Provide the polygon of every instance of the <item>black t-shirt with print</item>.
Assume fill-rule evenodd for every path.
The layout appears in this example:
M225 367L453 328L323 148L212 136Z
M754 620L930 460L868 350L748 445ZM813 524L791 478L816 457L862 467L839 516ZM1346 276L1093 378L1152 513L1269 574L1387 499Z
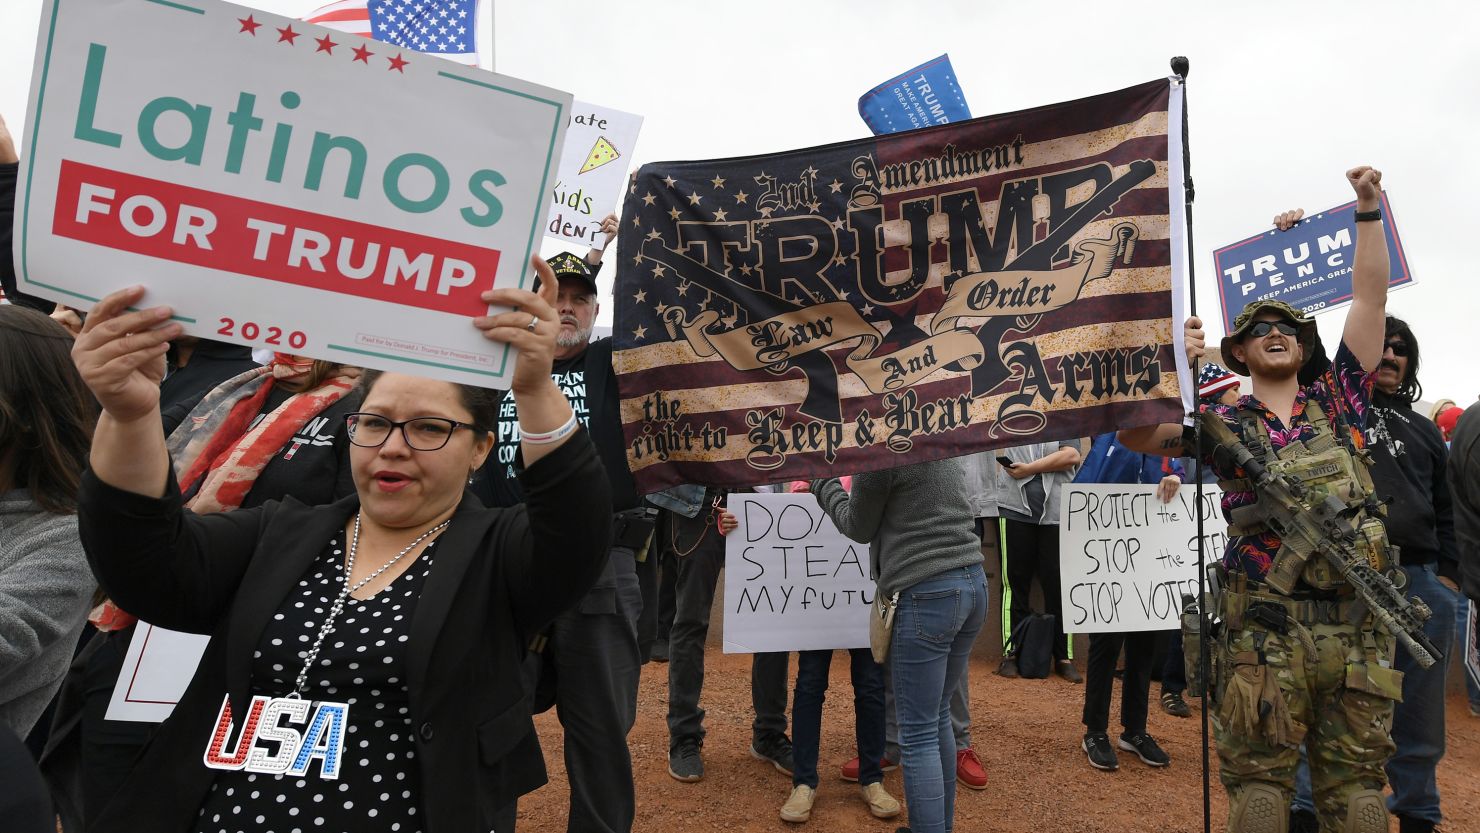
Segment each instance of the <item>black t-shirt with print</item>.
M595 343L576 357L556 361L552 367L552 378L570 402L577 417L589 432L611 482L614 510L619 511L637 506L639 501L627 463L620 421L620 404L615 375L611 368L609 341ZM472 489L488 506L505 507L521 504L523 496L516 476L515 463L520 445L517 408L514 398L505 391L494 428L495 445L487 461L474 479ZM600 379L592 378L597 373L604 375Z

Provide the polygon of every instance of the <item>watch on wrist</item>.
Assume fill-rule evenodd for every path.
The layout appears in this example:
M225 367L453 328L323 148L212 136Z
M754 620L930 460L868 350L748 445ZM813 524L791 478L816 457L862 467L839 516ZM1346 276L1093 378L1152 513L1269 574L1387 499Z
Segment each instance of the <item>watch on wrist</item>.
M1382 212L1380 208L1369 211L1356 211L1354 217L1356 222L1378 221L1382 220Z

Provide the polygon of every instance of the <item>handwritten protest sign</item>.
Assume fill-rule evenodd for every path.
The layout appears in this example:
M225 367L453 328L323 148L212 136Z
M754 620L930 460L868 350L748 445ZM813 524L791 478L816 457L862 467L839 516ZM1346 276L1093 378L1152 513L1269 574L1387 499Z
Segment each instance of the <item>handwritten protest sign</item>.
M1078 101L840 144L757 157L644 164L624 204L613 342L629 464L642 493L681 483L739 486L876 470L998 447L1099 434L1117 427L1179 421L1185 409L1177 376L1186 359L1172 321L1182 290L1181 190L1180 159L1181 87L1162 80Z
M546 235L581 246L601 248L605 241L599 231L602 218L615 209L627 184L627 174L644 117L602 106L578 101L573 106L569 117L546 229Z
M858 104L859 113L874 134L884 134L971 119L971 114L955 75L948 55L941 56L909 70L879 85L860 97Z
M1066 484L1062 495L1060 515L1060 562L1065 630L1076 633L1148 631L1176 628L1184 594L1197 597L1197 557L1198 543L1195 486L1185 484L1171 503L1163 504L1155 497L1155 485ZM1227 542L1226 525L1219 508L1221 492L1215 485L1203 486L1203 540L1206 564L1220 560Z
M495 286L525 286L531 279L527 260L539 244L570 101L570 95L310 24L212 0L47 0L41 20L16 215L15 256L22 290L80 307L125 284L144 283L147 303L171 304L189 334L353 364L404 371L487 387L507 387L513 366L507 347L484 340L467 319L488 311L478 294Z
M1309 314L1326 311L1347 305L1352 299L1352 269L1355 250L1355 200L1308 217L1287 231L1270 230L1220 248L1213 252L1225 329L1231 332L1234 319L1250 301L1266 299L1281 300ZM1405 285L1413 280L1386 191L1380 193L1383 231L1390 257L1390 288Z
M208 636L174 631L139 622L131 641L106 714L108 720L147 722L160 722L167 718L183 695L195 672L209 640Z
M869 547L842 536L811 494L764 494L737 493L730 495L728 507L740 524L727 538L724 595L723 644L726 653L742 653L867 647L868 640L868 615L876 589L868 575Z

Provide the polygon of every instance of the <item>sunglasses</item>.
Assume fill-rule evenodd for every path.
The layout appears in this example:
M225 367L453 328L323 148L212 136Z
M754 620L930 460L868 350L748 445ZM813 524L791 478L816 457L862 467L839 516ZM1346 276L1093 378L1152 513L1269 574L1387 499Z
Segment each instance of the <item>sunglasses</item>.
M1299 328L1294 324L1286 321L1261 321L1254 324L1247 332L1247 336L1254 338L1263 338L1276 329L1281 333L1287 336L1296 336Z
M1385 350L1391 350L1395 357L1405 357L1409 355L1409 347L1404 341L1394 341L1385 343Z

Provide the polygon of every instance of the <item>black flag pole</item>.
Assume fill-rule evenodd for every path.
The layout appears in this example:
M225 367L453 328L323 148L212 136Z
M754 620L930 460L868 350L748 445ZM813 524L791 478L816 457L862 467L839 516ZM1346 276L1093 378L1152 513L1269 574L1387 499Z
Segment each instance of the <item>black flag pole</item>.
M1211 699L1209 658L1211 613L1207 608L1203 491L1203 461L1201 451L1201 421L1197 418L1198 402L1195 392L1192 428L1193 444L1191 452L1194 473L1197 534L1198 609L1199 613L1198 652L1199 674L1202 680L1201 738L1203 833L1211 833L1211 812L1209 718ZM1185 205L1185 226L1187 261L1187 284L1190 314L1197 315L1193 229L1193 206L1195 191L1191 170L1186 79L1191 65L1184 55L1171 58L1170 64L1177 83L1183 86L1181 128ZM1195 391L1198 377L1198 360L1193 360L1190 370Z

